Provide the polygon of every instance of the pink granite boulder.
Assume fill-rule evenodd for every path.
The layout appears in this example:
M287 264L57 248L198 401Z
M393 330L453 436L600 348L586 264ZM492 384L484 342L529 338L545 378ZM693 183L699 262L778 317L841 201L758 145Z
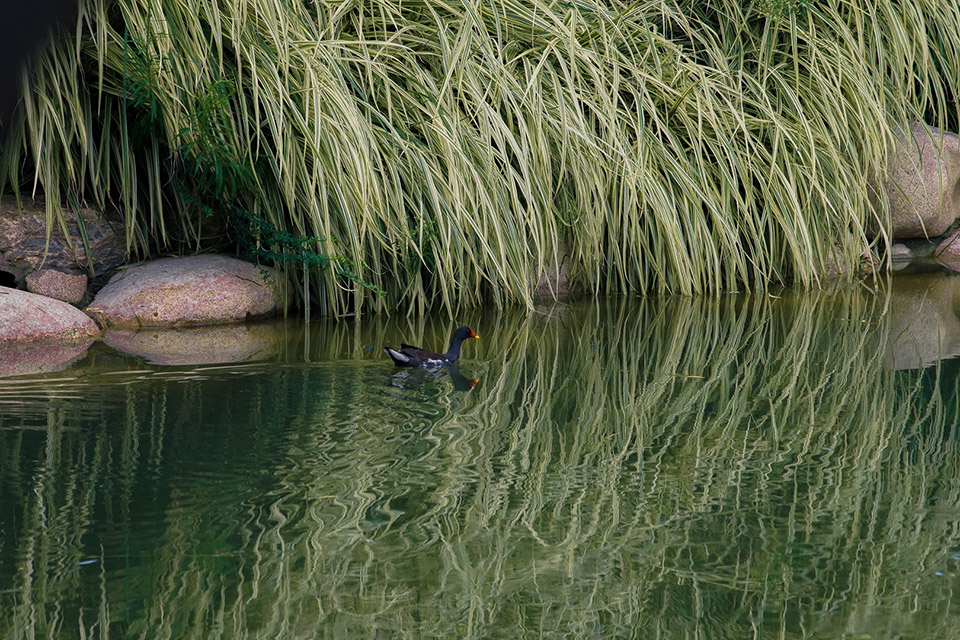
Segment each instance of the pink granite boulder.
M225 324L274 315L282 309L282 303L273 286L274 271L227 256L209 254L189 257L161 259L126 268L111 279L86 309L86 313L105 327L136 329L144 327L160 327Z
M892 227L889 231L892 238L931 238L943 234L960 215L960 138L954 133L945 132L916 123L908 134L901 137L896 152L891 159L884 189L890 202Z
M960 232L955 232L946 236L937 246L934 255L936 261L946 266L954 271L960 271Z
M81 311L64 302L27 292L0 286L0 346L13 343L37 342L41 341L73 344L92 340L101 334L98 326Z
M29 292L48 297L75 305L79 304L85 296L88 279L86 275L74 275L50 269L42 269L27 274L25 280Z

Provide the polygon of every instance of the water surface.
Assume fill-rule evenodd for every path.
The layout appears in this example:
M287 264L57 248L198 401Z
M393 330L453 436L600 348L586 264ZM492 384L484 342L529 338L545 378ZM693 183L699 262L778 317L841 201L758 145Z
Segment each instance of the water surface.
M927 638L960 636L960 451L956 431L958 401L951 280L897 289L857 287L817 293L653 299L619 298L524 313L473 312L463 317L482 338L465 344L458 377L396 371L380 347L405 341L442 348L456 323L444 317L274 323L254 331L248 350L243 338L124 336L94 346L57 371L0 378L0 637L7 638L597 638Z

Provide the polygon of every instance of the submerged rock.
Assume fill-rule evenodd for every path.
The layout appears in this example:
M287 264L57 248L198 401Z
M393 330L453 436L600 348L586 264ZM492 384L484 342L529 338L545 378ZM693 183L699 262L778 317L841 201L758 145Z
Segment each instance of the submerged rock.
M227 256L209 254L182 258L165 258L126 268L112 278L85 311L104 327L137 329L145 327L184 326L234 323L274 315L282 309L280 297L275 293L274 271Z
M23 291L0 286L0 344L17 343L51 342L63 344L74 344L92 340L100 334L100 328L82 312L65 302Z
M930 238L943 234L960 215L960 136L916 123L906 135L901 136L898 147L890 162L884 190L890 202L892 227L889 236L896 238Z

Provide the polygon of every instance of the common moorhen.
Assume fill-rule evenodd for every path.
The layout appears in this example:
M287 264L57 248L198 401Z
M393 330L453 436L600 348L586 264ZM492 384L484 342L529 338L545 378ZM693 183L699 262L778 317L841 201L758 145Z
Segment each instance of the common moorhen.
M462 326L455 330L451 337L450 346L446 353L440 354L402 343L399 350L388 347L384 349L385 353L390 356L396 365L429 369L434 369L452 364L459 359L461 346L464 340L471 338L480 338L467 326Z

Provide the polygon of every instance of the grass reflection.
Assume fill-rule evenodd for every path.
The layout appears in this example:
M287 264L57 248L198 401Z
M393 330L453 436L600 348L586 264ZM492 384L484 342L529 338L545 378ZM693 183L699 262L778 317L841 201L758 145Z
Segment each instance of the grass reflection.
M0 636L9 637L255 638L408 636L421 637L780 637L857 634L947 637L957 628L955 587L960 556L960 458L955 434L957 373L952 362L920 372L892 372L885 364L889 342L886 298L856 290L793 296L730 296L713 299L629 299L524 316L502 314L464 318L485 337L464 354L462 373L481 382L465 394L443 378L410 387L390 385L392 366L379 351L379 342L442 343L452 327L446 320L370 321L291 329L283 364L149 377L107 390L90 382L87 401L102 407L79 423L68 397L44 418L0 419L0 496L17 507L1 517Z

